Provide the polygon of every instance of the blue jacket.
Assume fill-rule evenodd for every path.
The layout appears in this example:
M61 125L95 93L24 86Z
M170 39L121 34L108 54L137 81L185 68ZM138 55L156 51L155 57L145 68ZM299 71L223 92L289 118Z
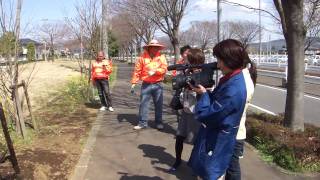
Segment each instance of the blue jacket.
M202 123L202 125L198 133L197 138L188 163L192 168L195 173L204 179L209 180L216 180L225 173L231 159L233 153L236 140L236 136L239 126L241 118L246 102L246 87L243 72L241 72L220 85L211 93L204 93L199 100L195 108L195 118Z

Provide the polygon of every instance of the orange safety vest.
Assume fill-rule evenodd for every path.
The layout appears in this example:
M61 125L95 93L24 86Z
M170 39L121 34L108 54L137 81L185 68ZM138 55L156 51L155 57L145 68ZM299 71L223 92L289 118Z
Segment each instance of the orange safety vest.
M185 62L183 58L179 59L176 63L177 64L185 64ZM172 76L176 76L177 75L177 71L175 70L172 71Z
M111 60L103 60L101 61L96 61L92 63L91 76L92 80L103 79L109 79L109 76L112 72L112 64Z
M153 59L152 60L147 51L145 51L137 60L136 62L134 71L132 77L131 83L133 84L137 84L140 79L144 82L151 83L156 83L162 81L163 81L165 74L167 71L167 63L164 55L161 55L159 51ZM155 74L151 76L150 77L148 73L150 71L155 71Z

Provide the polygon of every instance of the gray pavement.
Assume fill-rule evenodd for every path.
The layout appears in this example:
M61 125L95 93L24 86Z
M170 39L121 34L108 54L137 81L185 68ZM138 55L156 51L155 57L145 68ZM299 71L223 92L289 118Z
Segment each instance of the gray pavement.
M255 105L277 114L282 113L284 113L285 109L286 93L286 89L276 88L259 84L255 87L255 91L252 102ZM314 125L320 127L320 121L318 111L319 106L320 108L320 98L307 95L304 96L305 113L304 115L305 119L305 123L309 123Z
M163 115L165 126L163 131L154 130L153 125L154 114L151 110L149 124L151 127L145 130L137 131L132 130L133 126L137 124L137 117L139 102L139 94L132 95L129 93L130 85L129 79L133 69L126 64L119 63L118 66L118 79L112 91L115 112L99 112L98 117L93 127L82 155L71 179L106 180L115 180L119 179L124 180L136 180L152 179L156 180L160 179L169 180L180 179L184 180L195 179L192 175L192 171L188 167L186 163L189 157L192 147L191 145L185 145L183 153L183 163L181 168L174 174L167 173L167 169L174 163L174 145L175 141L174 136L177 123L174 115L168 106L171 94L168 87L164 92L165 96L164 109ZM317 179L315 178L305 178L298 176L288 175L280 171L274 167L266 164L260 160L256 152L247 145L245 148L245 157L241 161L243 179L251 180L258 179L288 180L291 179Z

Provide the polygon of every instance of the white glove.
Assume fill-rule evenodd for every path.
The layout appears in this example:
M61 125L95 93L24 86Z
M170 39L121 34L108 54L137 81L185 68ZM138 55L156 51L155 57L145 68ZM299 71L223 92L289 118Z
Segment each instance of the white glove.
M130 92L133 94L134 94L134 90L135 84L133 84L132 83Z
M151 76L153 76L155 73L155 71L151 70L149 72L148 70L148 75Z

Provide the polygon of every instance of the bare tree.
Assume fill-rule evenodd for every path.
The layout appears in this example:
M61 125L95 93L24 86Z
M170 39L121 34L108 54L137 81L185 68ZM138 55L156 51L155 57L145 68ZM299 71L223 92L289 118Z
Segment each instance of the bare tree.
M232 38L236 38L235 29L234 30L232 26L233 22L231 21L225 21L221 23L221 35L223 40Z
M9 0L10 1L0 1L0 20L1 28L0 32L1 36L1 42L6 44L7 48L1 48L1 56L5 63L0 69L0 96L5 107L6 114L9 114L10 119L15 119L16 130L24 137L26 134L23 114L22 109L22 102L19 95L18 88L23 84L21 80L20 73L24 70L23 65L18 64L18 58L21 51L20 43L19 39L20 35L20 18L22 6L22 0L18 0L16 3L16 8L14 12L13 7L13 1ZM26 87L31 82L31 78L35 65L33 62L33 69L28 75L24 77L26 81L25 82Z
M150 0L144 1L138 0L132 1L134 0L126 0L120 1L117 2L121 2L122 8L131 10L134 14L140 14L143 16L147 17L157 25L160 30L169 36L172 45L174 49L175 57L175 61L179 59L180 54L179 53L179 29L181 21L184 15L189 2L189 0L165 0L167 1L161 0L162 1L156 0Z
M320 0L305 0L304 3L305 6L304 11L304 20L307 31L307 37L305 44L305 50L307 50L313 43L315 39L315 37L320 37Z
M303 1L305 0L272 0L279 15L274 15L274 14L265 10L261 9L254 8L237 3L232 3L224 0L224 2L235 5L245 7L249 9L258 10L262 11L268 14L281 24L281 28L286 41L287 48L288 54L288 73L287 94L285 112L284 124L290 128L295 131L304 131L304 55L306 39L306 35L309 28L313 29L315 27L311 24L319 25L319 19L317 18L319 6L319 1L317 0ZM310 5L312 6L304 4L309 2L313 4ZM309 13L306 13L306 9L308 9Z
M274 3L277 10L281 19L282 30L286 41L288 54L288 73L287 94L286 103L284 124L290 128L295 131L304 130L304 46L306 35L306 28L304 24L303 18L304 10L304 0L274 0Z
M60 42L62 42L64 37L65 37L67 30L66 26L64 23L58 22L48 22L50 23L46 23L40 26L40 28L38 29L40 32L39 36L43 39L48 46L49 48L50 55L52 56L52 61L54 58L55 45Z
M255 23L256 22L244 21L238 21L236 22L232 22L231 25L231 29L233 29L234 34L236 38L237 39L242 42L245 47L246 48L249 44L250 43L256 40L257 40L259 33L259 24Z
M13 0L5 0L5 2L2 0L0 0L0 21L1 29L2 33L4 33L8 31L13 29L14 27L14 4ZM6 10L7 8L7 12Z
M76 14L74 17L70 18L66 18L66 21L70 30L74 33L75 36L79 41L81 44L81 39L83 40L82 44L89 52L90 56L95 57L93 56L97 53L98 49L99 46L101 50L101 36L100 32L102 15L101 12L101 2L96 0L82 0L80 3L80 1L76 4L75 5Z
M141 37L136 32L136 30L135 26L132 26L131 23L128 23L129 19L129 14L125 13L121 13L123 14L119 14L113 17L112 22L112 30L114 34L121 49L122 53L127 55L128 53L132 56L136 44L138 44L138 36Z
M216 36L217 30L217 26L215 21L194 21L192 22L191 23L191 27L186 31L181 33L181 41L185 43L186 44L191 44L191 45L200 47L204 51L208 46L212 46L217 41Z

